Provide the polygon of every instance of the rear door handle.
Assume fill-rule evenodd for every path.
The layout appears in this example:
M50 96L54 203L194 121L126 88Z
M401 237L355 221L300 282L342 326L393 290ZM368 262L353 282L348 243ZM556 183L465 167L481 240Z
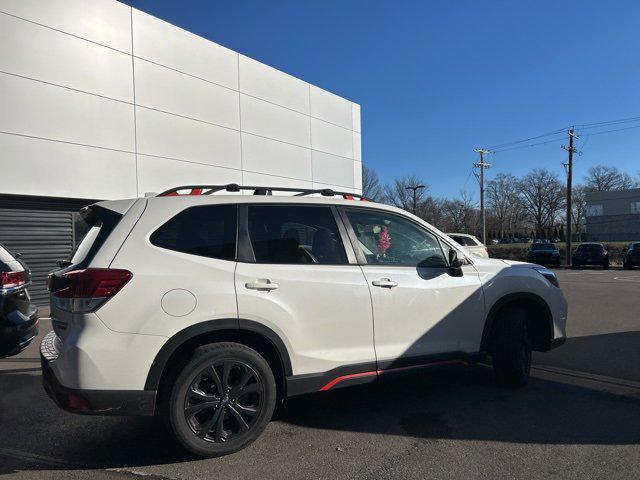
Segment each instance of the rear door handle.
M249 289L263 291L270 291L279 288L279 284L274 283L267 279L260 279L254 282L249 282L245 284L245 287Z
M391 288L395 287L399 284L398 283L387 278L383 278L378 280L372 281L372 285L375 286L383 288Z

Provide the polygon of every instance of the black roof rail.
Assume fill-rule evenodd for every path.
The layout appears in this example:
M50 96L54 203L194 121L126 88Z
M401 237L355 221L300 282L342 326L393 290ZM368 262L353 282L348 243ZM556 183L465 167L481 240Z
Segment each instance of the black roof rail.
M318 194L329 197L336 196L341 196L346 199L359 199L365 201L370 201L369 199L359 194L348 192L341 192L330 189L309 189L290 187L252 186L243 186L234 183L223 185L187 185L175 187L158 194L157 197L171 196L196 195L209 195L220 191L237 192L248 190L253 190L255 195L271 195L275 192L296 192L296 196L305 196L314 194ZM188 193L178 193L181 191L188 191Z

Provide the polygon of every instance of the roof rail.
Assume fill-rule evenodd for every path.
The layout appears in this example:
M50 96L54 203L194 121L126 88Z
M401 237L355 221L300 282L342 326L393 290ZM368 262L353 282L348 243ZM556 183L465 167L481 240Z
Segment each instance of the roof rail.
M345 199L359 199L363 201L371 201L362 195L349 192L341 192L330 189L309 189L290 187L252 186L242 186L233 183L224 185L188 185L175 187L158 194L157 197L174 196L207 195L222 191L233 192L238 192L246 190L253 190L254 195L271 195L275 192L295 192L297 196L305 196L314 194L318 194L329 197L336 196L341 196Z

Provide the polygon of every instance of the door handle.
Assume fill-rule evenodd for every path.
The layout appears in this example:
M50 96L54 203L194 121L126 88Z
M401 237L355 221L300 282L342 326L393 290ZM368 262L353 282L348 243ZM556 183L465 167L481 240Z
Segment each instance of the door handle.
M245 284L245 287L249 289L263 291L270 291L279 288L279 284L274 283L267 279L260 279L254 282L249 282Z
M372 281L372 285L375 286L385 288L391 288L395 287L399 284L398 283L387 278L383 278L379 280Z

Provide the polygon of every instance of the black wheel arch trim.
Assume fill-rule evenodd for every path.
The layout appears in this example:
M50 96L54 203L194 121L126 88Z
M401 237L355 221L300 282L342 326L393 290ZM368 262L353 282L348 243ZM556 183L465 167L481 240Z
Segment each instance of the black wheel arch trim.
M292 368L289 353L283 341L278 334L268 327L260 323L250 320L233 318L204 321L190 326L173 335L162 347L155 357L148 374L144 390L157 390L163 373L171 356L185 343L201 335L224 331L237 333L248 332L256 334L271 343L277 352L281 362L285 377L292 375Z
M550 350L554 331L553 324L553 316L550 308L548 304L543 298L536 294L529 292L514 292L506 295L498 299L491 307L485 319L485 323L481 339L480 352L487 353L489 345L492 327L497 314L507 304L521 300L528 300L533 301L543 308L549 319L549 324L551 336L548 340L548 347L543 350Z

